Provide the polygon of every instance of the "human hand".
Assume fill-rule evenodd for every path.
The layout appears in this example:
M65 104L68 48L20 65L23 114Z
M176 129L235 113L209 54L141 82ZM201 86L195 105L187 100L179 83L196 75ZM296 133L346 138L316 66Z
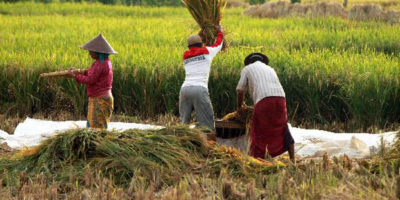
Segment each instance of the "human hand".
M70 68L68 71L67 75L66 76L66 77L71 78L75 78L76 74L75 72L78 71L74 68Z
M76 75L83 74L84 72L84 70L80 69L76 69L73 67L71 67L70 70Z
M237 107L237 111L240 111L246 109L247 105L244 103L242 104L241 105Z
M219 31L223 31L223 27L220 25L215 25L216 30Z

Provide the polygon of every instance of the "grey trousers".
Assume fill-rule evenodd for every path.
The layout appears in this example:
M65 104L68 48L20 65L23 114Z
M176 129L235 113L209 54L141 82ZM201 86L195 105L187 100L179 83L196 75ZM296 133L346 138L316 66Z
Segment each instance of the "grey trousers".
M208 89L204 87L198 86L189 86L181 88L179 102L179 110L181 121L182 123L186 123L190 122L191 114L194 108L196 115L196 119L200 126L204 126L209 128L213 131L215 131L214 114L213 109L209 95Z

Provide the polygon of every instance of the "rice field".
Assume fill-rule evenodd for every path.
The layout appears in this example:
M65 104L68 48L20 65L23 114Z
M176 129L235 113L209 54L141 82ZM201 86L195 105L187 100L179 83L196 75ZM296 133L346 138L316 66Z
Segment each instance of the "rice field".
M116 132L85 130L70 130L46 141L37 147L9 153L5 155L0 153L0 198L5 199L141 199L145 200L160 199L181 200L204 199L230 200L281 199L396 199L400 198L399 155L399 142L389 149L382 148L379 155L371 159L351 159L347 157L316 159L299 159L295 165L288 163L288 158L284 156L274 160L260 161L241 154L237 150L225 148L205 140L203 130L193 129L177 126L172 126L157 131L131 130L120 133Z
M91 60L87 52L77 48L101 32L119 54L111 57L114 70L114 81L115 113L148 117L169 113L177 115L179 90L184 78L184 70L182 64L182 54L186 47L186 37L198 31L197 25L185 8L165 7L141 7L109 6L97 4L50 4L18 3L14 4L0 3L0 112L4 115L26 115L57 110L67 110L79 116L85 115L86 103L85 88L70 80L44 80L39 78L40 73L65 69L70 67L85 68L90 66ZM271 61L270 65L277 71L287 95L289 118L292 124L310 124L316 126L327 124L343 124L343 129L353 131L370 131L377 128L381 129L396 127L400 119L400 106L399 102L400 88L400 25L381 22L358 22L335 18L312 18L257 19L243 15L243 8L226 9L222 23L227 33L227 40L230 44L230 48L217 56L213 63L209 85L211 97L216 117L221 117L235 108L236 98L235 89L243 64L243 60L247 54L256 51L267 53Z

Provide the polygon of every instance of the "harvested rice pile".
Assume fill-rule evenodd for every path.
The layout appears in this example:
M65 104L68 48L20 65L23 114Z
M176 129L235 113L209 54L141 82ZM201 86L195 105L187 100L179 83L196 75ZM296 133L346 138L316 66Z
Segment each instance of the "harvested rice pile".
M0 156L8 155L11 154L12 150L6 143L2 143L4 144L0 144Z
M216 39L217 31L215 27L216 25L220 25L223 15L223 11L226 6L227 2L226 0L183 0L183 2L201 29L199 33L203 41L206 45L210 45L214 44ZM223 50L228 46L225 41L224 43Z
M252 177L260 173L264 174L273 172L284 165L277 161L259 161L243 155L234 149L222 147L206 141L204 130L176 127L154 131L132 130L120 133L116 132L81 130L77 130L66 132L46 141L38 147L20 151L12 155L0 159L0 177L8 177L2 183L11 187L22 172L28 177L33 177L42 174L56 181L68 181L71 176L78 178L77 183L83 180L87 171L103 175L105 177L112 177L114 184L125 187L138 180L144 185L157 183L155 187L160 189L172 185L182 176L189 173L201 174L215 178L223 170L236 177Z
M380 6L373 4L367 4L365 5L357 5L351 8L350 12L349 13L349 19L352 20L365 21L378 20L385 21L391 23L399 23L400 21L400 11L388 10L390 11L385 12Z
M272 18L277 18L295 16L321 17L334 16L343 18L347 17L347 13L341 4L333 2L320 2L312 4L308 4L304 5L300 4L291 4L290 2L282 1L278 1L276 2L268 2L262 5L258 6L252 6L249 10L245 11L245 15L246 14L253 17Z
M229 8L237 8L239 7L246 8L250 6L250 4L246 2L241 1L229 0L228 2L227 0L227 5L225 5Z
M278 1L276 2L268 2L262 5L249 7L249 9L245 11L245 14L253 17L270 18L278 18L295 16L302 17L327 17L329 16L345 18L352 20L362 21L377 20L385 21L389 23L400 23L400 11L389 10L385 12L379 5L371 4L360 5L356 5L350 9L349 13L341 4L333 2L319 2L311 4L292 4L288 2L284 1Z
M238 122L244 124L249 124L249 123L251 120L253 114L254 108L255 107L249 106L245 106L245 107L241 109L228 114L222 118L222 121L233 121Z

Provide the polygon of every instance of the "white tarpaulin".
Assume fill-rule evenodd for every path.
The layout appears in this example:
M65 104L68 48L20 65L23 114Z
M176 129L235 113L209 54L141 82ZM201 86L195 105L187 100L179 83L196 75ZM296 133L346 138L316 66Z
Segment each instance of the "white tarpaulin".
M42 141L56 135L61 132L71 129L82 128L86 128L86 121L66 121L60 122L40 120L35 119L27 118L24 122L19 124L16 128L13 135L10 135L4 132L0 131L0 138L3 138L7 145L14 149L18 149L26 147L30 147L38 145ZM160 129L164 127L158 126L148 125L132 123L123 123L119 122L113 123L112 121L109 125L108 130L123 131L131 129Z
M383 141L387 146L392 144L396 137L396 132L391 132L380 134L342 133L338 134L330 132L318 130L309 130L290 127L290 130L295 141L296 154L302 157L322 156L325 151L331 156L338 156L346 154L350 157L356 158L367 157L375 154ZM42 141L69 129L84 128L87 122L83 121L68 121L60 122L40 120L27 118L24 122L19 124L15 130L14 134L10 135L0 130L0 138L0 143L6 142L8 146L14 149L19 149L25 147L37 146ZM130 123L124 123L116 122L110 124L108 130L123 131L130 129L160 129L164 127L150 125ZM216 139L221 144L236 146L242 149L246 149L248 137L242 137L230 140Z
M361 158L371 156L376 154L383 142L387 146L389 146L395 142L397 132L391 132L379 134L357 133L335 133L318 130L310 130L290 127L290 129L296 143L295 148L296 154L297 154L303 157L307 157L322 156L326 151L331 156L339 156L345 154L353 158Z
M332 156L340 156L345 154L352 158L362 158L374 155L378 152L383 141L387 147L394 143L396 136L396 132L390 132L381 134L339 133L341 134L318 130L310 130L290 127L289 128L295 141L295 147L296 155L303 157L317 157L322 156L325 152ZM217 142L222 145L235 147L243 152L247 152L249 148L248 146L249 138L247 135L232 139L225 139L217 138Z

